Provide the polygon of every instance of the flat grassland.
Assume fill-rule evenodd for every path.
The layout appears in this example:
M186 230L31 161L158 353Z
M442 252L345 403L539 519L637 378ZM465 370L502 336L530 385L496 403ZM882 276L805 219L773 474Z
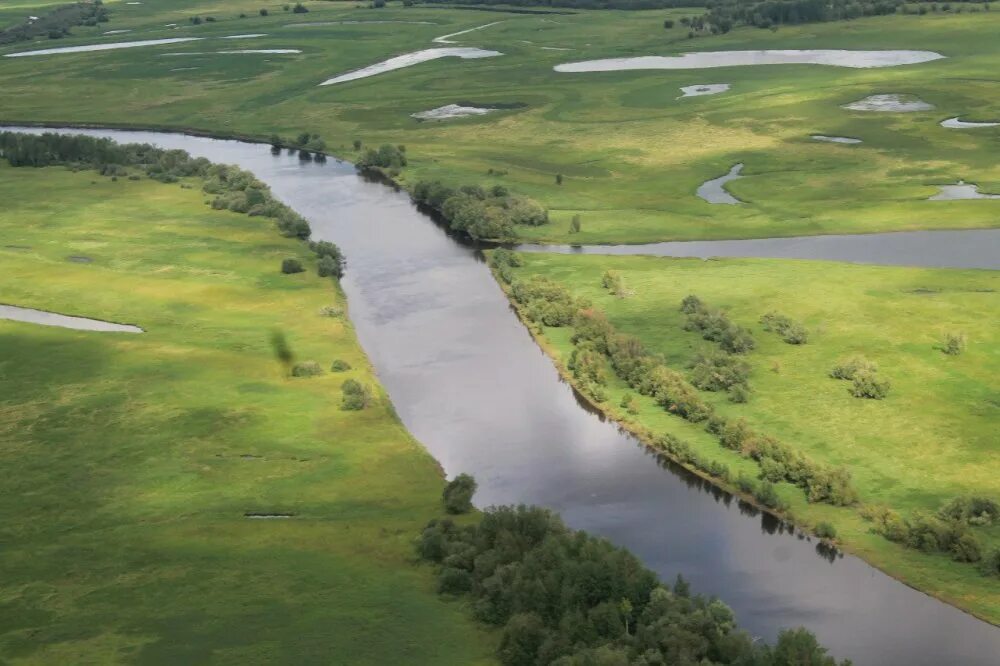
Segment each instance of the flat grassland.
M651 352L663 354L668 365L683 372L696 353L716 347L695 332L685 331L680 301L694 293L709 305L725 309L734 322L753 331L757 347L745 357L751 365L752 396L747 404L731 404L724 393L700 392L727 419L745 418L755 431L775 437L816 461L849 468L863 504L890 506L905 515L935 511L952 497L973 495L1000 498L1000 453L996 438L1000 401L996 381L1000 368L1000 336L995 325L1000 316L1000 274L989 271L878 267L814 261L738 259L714 260L521 254L525 266L514 270L518 278L543 274L604 311L616 329L639 337ZM798 520L813 525L820 521L832 522L847 547L893 575L996 623L1000 620L1000 581L982 576L974 565L953 562L945 555L928 555L904 549L872 533L856 509L806 503L804 492L785 482L776 486ZM701 455L757 477L757 465L724 448L702 427L672 416L650 398L638 396L639 412L633 416L618 407L625 393L636 394L620 380L611 379L605 409L619 419L658 433L671 433L689 442ZM846 382L830 378L828 372L843 358L859 353L878 364L878 373L892 382L890 393L884 401L852 398ZM763 329L757 320L772 310L805 324L810 336L807 345L791 345ZM545 328L542 333L557 361L565 365L572 349L570 328ZM608 269L618 271L631 296L618 298L602 287L602 274ZM947 333L965 333L968 349L954 357L940 349ZM1000 525L975 530L986 551L1000 545Z
M442 480L435 462L402 427L380 390L346 316L320 316L321 307L345 308L344 296L332 281L315 276L314 256L299 242L281 238L267 220L207 208L196 182L192 191L147 180L113 182L92 172L1 167L0 172L0 291L3 303L139 325L145 334L99 334L0 320L0 499L3 587L0 597L0 656L10 663L328 663L346 658L351 663L491 663L491 642L459 606L440 602L430 570L413 565L412 541L428 518L439 515ZM338 357L354 369L309 379L288 379L273 356L269 336L282 329L299 360L314 359L327 368ZM340 384L347 376L374 386L378 400L363 412L340 411ZM278 266L284 257L299 257L310 271L282 276ZM296 514L288 519L246 519L247 512Z
M939 127L941 119L1000 120L1000 39L1000 12L892 16L764 30L743 27L723 36L689 39L683 26L664 30L662 22L701 11L581 11L544 15L418 7L354 8L345 3L307 2L308 14L294 14L267 2L268 17L258 15L259 6L233 0L169 0L139 5L113 3L111 23L74 29L74 37L4 47L0 53L102 42L200 36L203 41L125 50L0 59L0 119L154 126L291 137L302 131L321 133L333 153L352 159L352 142L406 144L411 163L401 180L440 179L452 184L504 184L549 206L553 224L521 230L526 239L586 243L634 243L676 239L712 239L997 226L997 201L926 202L941 183L975 182L986 192L1000 192L1000 128L958 130ZM555 64L594 58L674 54L689 50L769 49L921 49L939 51L946 59L879 70L806 65L753 66L695 70L570 73L553 72ZM494 22L498 24L451 38L455 45L499 50L504 56L473 60L443 59L352 82L318 87L327 78L406 52L444 46L433 38ZM937 108L915 113L848 112L841 105L878 93L913 94ZM409 114L459 102L526 105L478 117L437 122L418 122ZM744 178L728 185L743 206L708 205L694 195L700 182L724 174L736 161L745 163ZM680 100L680 86L731 82L732 91ZM810 134L858 137L863 144L843 145L814 142ZM299 49L301 54L219 54L216 50ZM221 41L223 35L263 33L263 37ZM581 216L581 233L567 233L573 215ZM193 16L217 19L193 26ZM101 36L109 28L131 33Z

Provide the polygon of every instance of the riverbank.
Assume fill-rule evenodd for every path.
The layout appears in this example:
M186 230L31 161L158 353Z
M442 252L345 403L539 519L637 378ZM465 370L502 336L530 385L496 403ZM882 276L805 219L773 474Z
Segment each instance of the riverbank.
M0 654L35 660L312 661L349 653L354 663L491 663L494 639L476 626L462 608L439 599L431 570L413 565L412 541L429 518L440 515L441 468L400 424L356 338L344 295L333 281L315 276L315 257L303 243L279 236L271 220L210 209L198 183L167 184L51 168L9 168L0 166L3 275L0 284L6 302L60 313L141 324L142 335L79 331L0 320L3 350L0 430L9 434L3 457L4 568L8 605L17 620L4 626ZM270 337L281 330L297 361L315 360L324 372L316 378L290 378L275 357ZM340 383L348 377L374 387L375 403L359 413L340 410ZM308 271L284 276L280 269L285 258L297 258ZM347 372L329 372L338 358L351 366Z
M814 338L807 345L792 346L752 325L759 348L750 354L752 396L746 405L728 403L725 393L701 393L725 418L745 418L752 428L787 443L817 461L849 468L863 503L893 507L909 517L920 511L933 512L953 496L977 494L996 497L988 416L976 410L976 397L988 386L990 332L973 322L983 308L966 301L993 297L984 286L995 280L990 272L866 267L810 262L746 260L701 261L641 258L520 255L526 266L513 270L516 277L542 275L555 280L608 314L613 325L636 336L653 352L665 354L668 364L683 371L694 352L707 347L696 334L683 331L677 306L688 290L731 312L748 326L778 301L794 315L809 299L821 303L806 320ZM822 522L835 525L838 544L903 582L996 624L999 619L1000 582L981 575L975 564L954 562L946 555L928 555L899 546L876 534L855 508L805 502L802 491L787 483L776 483L776 490L787 511L777 511L810 531ZM681 440L701 459L729 467L729 482L714 478L716 484L733 492L737 475L756 479L761 471L755 462L725 448L702 427L673 416L611 375L603 402L593 399L568 369L571 329L540 327L518 311L564 378L594 407L630 431L654 451L671 458L659 439L666 433ZM825 375L839 355L863 350L879 363L882 372L893 377L893 392L885 402L836 397L844 387ZM940 326L961 326L976 343L967 354L952 358L935 347ZM633 294L621 300L600 286L603 271L618 271ZM853 293L851 308L868 314L853 322L836 318L839 292ZM985 553L1000 544L1000 530L995 527L974 529ZM789 284L782 271L794 271L796 291L768 289L768 278ZM895 285L914 290L908 301L887 307L884 297L907 298L894 290ZM949 364L948 378L933 379L941 362ZM636 401L629 410L619 404L627 393ZM678 462L706 479L712 477L682 460ZM887 332L866 318L880 315ZM850 345L850 336L862 329L867 334ZM956 373L971 373L962 385ZM870 277L878 290L863 287ZM929 327L917 321L930 314ZM954 413L963 406L972 412Z

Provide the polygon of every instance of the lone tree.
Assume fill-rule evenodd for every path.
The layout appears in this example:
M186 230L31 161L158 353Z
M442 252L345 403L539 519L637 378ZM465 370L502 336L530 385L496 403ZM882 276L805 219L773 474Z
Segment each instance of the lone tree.
M460 514L469 512L472 508L472 498L477 488L477 483L471 475L463 473L455 477L452 481L447 484L443 493L443 498L446 511L452 514Z
M274 330L271 335L271 343L275 357L282 365L285 369L286 374L290 372L291 367L294 360L294 355L283 332L279 330Z

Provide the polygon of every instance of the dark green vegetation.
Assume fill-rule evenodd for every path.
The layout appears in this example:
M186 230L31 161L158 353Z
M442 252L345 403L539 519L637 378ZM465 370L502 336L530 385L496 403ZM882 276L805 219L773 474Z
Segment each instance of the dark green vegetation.
M600 539L567 528L557 516L542 508L521 506L489 509L477 523L460 526L448 519L432 521L424 530L417 548L423 558L439 564L439 590L445 594L471 597L473 614L479 621L503 629L498 654L503 666L532 666L540 663L561 666L649 666L671 664L737 664L749 666L836 666L836 662L806 629L783 630L774 648L753 640L747 632L737 629L733 612L721 601L692 594L686 582L679 576L672 589L659 583L657 577L628 552Z
M525 197L513 195L503 185L496 185L488 190L478 185L465 186L455 189L445 186L439 181L419 181L414 185L411 195L415 202L431 209L441 216L452 230L468 234L471 238L511 239L517 236L517 226L540 226L548 222L548 212L535 201Z
M70 35L70 29L79 26L94 26L109 22L108 12L100 0L95 0L91 2L80 2L56 7L51 10L38 10L41 15L35 20L28 18L20 23L0 29L0 45L26 41L39 37L46 37L50 39L58 39Z
M504 251L491 253L491 264L523 315L581 392L656 448L688 466L833 539L897 577L996 622L1000 587L993 553L1000 549L1000 522L995 517L998 486L996 445L996 348L997 277L993 272L875 267L816 262L761 260L681 260L629 257L519 255ZM960 356L942 353L942 330L963 330L967 348ZM807 344L789 344L778 331L795 332L808 331ZM624 298L608 287L609 277L629 287Z
M337 282L315 276L316 257L303 243L278 235L272 220L205 206L201 180L183 176L177 184L101 176L89 170L0 167L0 289L5 303L142 325L143 335L92 333L0 320L0 514L0 571L0 662L46 664L119 663L202 664L329 663L332 655L350 655L351 664L488 664L495 641L482 634L460 609L438 599L430 570L413 565L413 538L438 510L443 483L436 463L399 424L354 336ZM339 388L346 378L373 388L367 410L341 411ZM327 367L336 358L351 366L338 374L290 378L292 367L311 359ZM309 270L284 276L276 268L290 256ZM67 256L87 256L91 263L72 263Z
M406 165L396 179L410 190L421 181L491 189L497 185L538 202L549 214L550 224L516 226L518 237L583 243L778 236L933 228L995 227L996 201L926 201L942 183L975 182L983 192L1000 191L1000 175L995 158L998 129L956 130L939 127L941 118L997 119L995 63L1000 55L1000 11L955 12L873 17L768 30L736 27L727 34L690 40L681 21L703 15L705 8L529 14L422 7L355 8L347 3L310 2L302 16L270 4L268 17L241 0L164 0L154 3L114 6L114 26L145 38L202 37L205 41L113 51L0 59L0 119L144 125L272 137L321 136L328 152L355 161L370 147L406 145ZM689 50L790 49L929 49L948 57L914 66L868 69L796 65L571 74L552 71L556 64L594 58L675 54ZM503 56L466 60L445 58L369 78L319 88L319 82L400 54L439 46L433 38L499 21L495 25L451 38L458 45L498 50ZM932 111L905 114L850 112L840 106L877 93L914 94L937 107ZM694 195L697 186L742 161L745 177L727 186L743 205L711 206ZM502 108L484 116L421 123L409 115L463 100ZM732 82L727 93L678 100L681 86ZM127 39L100 36L101 28L80 27L59 46ZM819 143L808 138L814 133L862 138L856 146ZM301 48L302 54L221 54L218 50ZM52 46L47 40L3 48L2 53ZM219 38L239 33L263 33L264 37L232 42ZM211 15L218 20L193 26L188 18Z

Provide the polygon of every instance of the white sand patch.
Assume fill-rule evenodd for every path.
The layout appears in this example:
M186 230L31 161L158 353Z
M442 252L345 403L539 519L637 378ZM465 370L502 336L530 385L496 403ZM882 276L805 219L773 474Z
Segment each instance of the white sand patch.
M127 33L132 31L129 29L121 29L119 30L114 30L106 31L101 34L105 35L109 35L122 34Z
M449 44L457 43L455 41L450 39L450 38L487 28L502 22L502 20L490 23L457 32L437 37L432 40L434 43Z
M318 85L323 86L361 79L445 57L457 57L463 59L473 59L493 57L504 55L500 52L470 47L458 47L456 48L437 48L427 49L394 57L376 64L343 74L327 80Z
M187 37L183 38L173 38L102 44L55 48L6 54L4 57L20 57L87 52L112 50L188 42L203 39L198 37Z
M463 106L456 104L451 104L412 114L411 117L421 120L444 120L454 118L472 116L480 116L499 110L495 108L487 108L467 106Z
M245 39L262 37L268 35L265 33L252 33L250 34L243 34L224 36L220 38L224 39Z
M920 63L943 58L941 54L929 51L888 50L880 51L822 50L747 50L743 51L690 52L675 56L647 56L603 59L561 64L554 67L557 72L593 72L662 69L694 69L737 66L791 64L813 64L857 68L888 67Z
M954 117L941 121L940 124L942 127L956 129L970 129L1000 126L1000 123L996 122L971 122L961 121L958 117Z
M876 112L898 112L902 113L932 110L934 106L912 95L888 94L880 94L870 96L852 103L843 106L843 108L850 110Z
M975 200L979 199L1000 199L1000 194L992 194L982 193L978 191L978 186L974 184L967 184L960 180L957 184L939 186L940 190L938 194L932 196L927 200L934 201Z
M863 141L855 138L838 136L818 135L811 135L811 138L816 141L833 143L844 144L859 144Z
M730 90L731 84L700 84L689 86L681 87L682 97L689 97L709 95L719 94Z

